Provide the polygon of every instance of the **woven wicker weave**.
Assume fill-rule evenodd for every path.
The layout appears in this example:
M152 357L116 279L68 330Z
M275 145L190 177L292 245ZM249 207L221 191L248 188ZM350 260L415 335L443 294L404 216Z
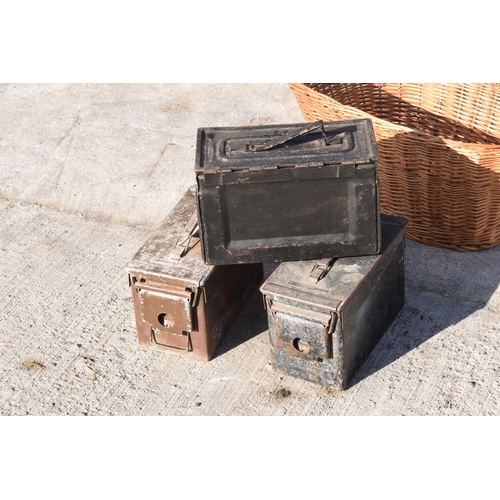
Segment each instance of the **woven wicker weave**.
M331 121L370 118L373 124L380 156L378 165L381 212L406 217L409 221L407 236L414 240L434 246L464 251L487 249L500 243L500 84L290 84L306 121Z

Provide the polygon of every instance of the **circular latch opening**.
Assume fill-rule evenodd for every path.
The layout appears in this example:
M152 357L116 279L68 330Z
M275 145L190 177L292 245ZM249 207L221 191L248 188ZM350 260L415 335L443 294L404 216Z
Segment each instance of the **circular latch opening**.
M162 313L158 315L158 322L159 322L161 326L165 327L170 328L174 326L175 321L173 317L167 313Z
M310 344L303 340L299 338L295 338L293 341L293 347L299 352L306 354L310 351L311 351L312 347Z

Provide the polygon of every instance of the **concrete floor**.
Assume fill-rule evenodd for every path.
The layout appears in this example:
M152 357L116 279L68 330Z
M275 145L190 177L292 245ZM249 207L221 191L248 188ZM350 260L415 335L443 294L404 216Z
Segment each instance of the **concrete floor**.
M0 348L0 415L500 415L500 347L500 246L487 251L464 253L430 247L406 240L406 305L358 373L350 389L340 393L271 370L266 319L260 296L256 293L220 347L214 360L206 364L171 354L139 350L137 344L135 323L125 267L137 250L194 181L194 147L198 126L240 126L304 121L287 84L53 84L0 85L0 282Z

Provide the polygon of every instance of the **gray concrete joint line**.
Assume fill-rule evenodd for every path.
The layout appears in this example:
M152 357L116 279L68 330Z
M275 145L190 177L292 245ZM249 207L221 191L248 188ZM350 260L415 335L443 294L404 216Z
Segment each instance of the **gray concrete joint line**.
M67 211L54 206L50 204L26 200L19 198L9 198L0 194L0 201L3 201L22 204L29 206L35 206L71 216L76 216L81 217L88 221L91 221L112 226L127 228L133 228L148 232L152 230L157 226L161 224L161 222L150 227L147 222L143 225L138 225L133 223L129 223L125 221L113 220L108 220L96 215L89 214L87 213Z

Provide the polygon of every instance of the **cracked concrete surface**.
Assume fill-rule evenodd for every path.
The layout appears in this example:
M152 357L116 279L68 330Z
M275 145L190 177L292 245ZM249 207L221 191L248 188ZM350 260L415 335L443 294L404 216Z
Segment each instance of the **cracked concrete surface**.
M303 118L287 84L35 85L0 85L0 210L1 348L0 415L499 415L500 249L465 253L435 248L406 240L406 304L345 392L336 392L271 370L266 318L260 295L255 294L210 363L203 363L172 354L139 350L137 346L134 316L125 268L132 256L194 181L194 150L197 127L303 122Z

